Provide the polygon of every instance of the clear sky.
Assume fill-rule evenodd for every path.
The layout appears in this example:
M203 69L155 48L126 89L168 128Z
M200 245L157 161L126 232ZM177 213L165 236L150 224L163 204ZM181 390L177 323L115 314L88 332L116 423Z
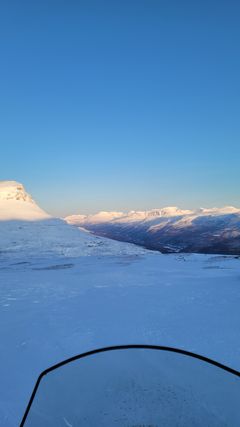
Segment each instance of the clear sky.
M147 209L169 205L191 208L203 206L240 205L240 2L236 0L96 0L38 0L2 0L0 4L0 145L0 179L21 181L43 208L57 215L93 212L105 210Z

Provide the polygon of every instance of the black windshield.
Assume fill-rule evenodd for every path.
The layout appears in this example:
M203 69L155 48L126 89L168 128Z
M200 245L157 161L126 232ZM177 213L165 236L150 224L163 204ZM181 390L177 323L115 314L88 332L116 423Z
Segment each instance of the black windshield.
M223 426L236 427L240 425L239 397L240 393L240 378L224 369L200 359L176 352L145 348L128 348L112 351L106 351L92 354L87 357L81 357L47 373L42 378L24 425L26 427L48 427L57 426L61 427L92 426L125 426L204 427L219 427Z

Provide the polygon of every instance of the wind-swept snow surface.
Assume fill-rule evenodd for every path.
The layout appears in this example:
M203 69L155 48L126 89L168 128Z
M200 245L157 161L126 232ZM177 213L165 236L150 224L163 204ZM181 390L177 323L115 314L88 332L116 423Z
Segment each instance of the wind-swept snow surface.
M144 343L179 347L205 355L240 370L240 338L239 334L240 314L240 286L239 273L240 261L238 257L199 255L162 254L149 251L137 246L94 236L57 219L47 217L37 221L32 219L31 214L29 221L16 219L0 222L0 425L6 427L18 426L39 373L48 367L64 359L88 350L109 345ZM17 213L19 216L24 202L27 210L32 201L14 200L18 205ZM4 199L4 204L11 203L11 199Z
M240 370L240 343L239 328L240 320L239 259L199 255L190 255L186 256L153 254L135 255L102 255L100 246L98 255L71 257L62 256L48 257L39 253L39 258L31 258L31 252L17 258L6 256L1 260L0 275L0 337L0 425L7 427L17 426L25 408L36 380L41 371L62 360L85 351L104 346L133 343L145 343L178 347L205 355Z

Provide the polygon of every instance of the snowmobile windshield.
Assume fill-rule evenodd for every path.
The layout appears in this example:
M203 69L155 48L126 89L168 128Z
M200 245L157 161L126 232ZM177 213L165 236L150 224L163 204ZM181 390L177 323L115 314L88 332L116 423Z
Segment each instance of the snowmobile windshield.
M240 389L240 380L239 373L203 357L179 350L146 346L127 346L99 350L81 355L48 370L40 376L22 423L26 427L72 427L87 426L96 427L129 426L200 427L235 427L240 426L240 409L239 405Z

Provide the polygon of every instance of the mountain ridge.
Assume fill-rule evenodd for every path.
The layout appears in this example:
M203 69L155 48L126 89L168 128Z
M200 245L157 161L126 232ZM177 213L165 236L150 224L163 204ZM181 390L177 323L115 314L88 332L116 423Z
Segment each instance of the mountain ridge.
M72 225L83 227L92 233L118 240L137 244L150 249L158 250L164 253L179 252L213 253L226 254L240 254L240 209L230 206L226 206L222 208L202 208L194 210L183 210L176 207L170 207L145 211L131 211L126 214L122 213L117 217L111 216L111 213L105 215L106 221L101 217L101 221L98 221L98 215L79 216L77 215L65 217L65 220Z

